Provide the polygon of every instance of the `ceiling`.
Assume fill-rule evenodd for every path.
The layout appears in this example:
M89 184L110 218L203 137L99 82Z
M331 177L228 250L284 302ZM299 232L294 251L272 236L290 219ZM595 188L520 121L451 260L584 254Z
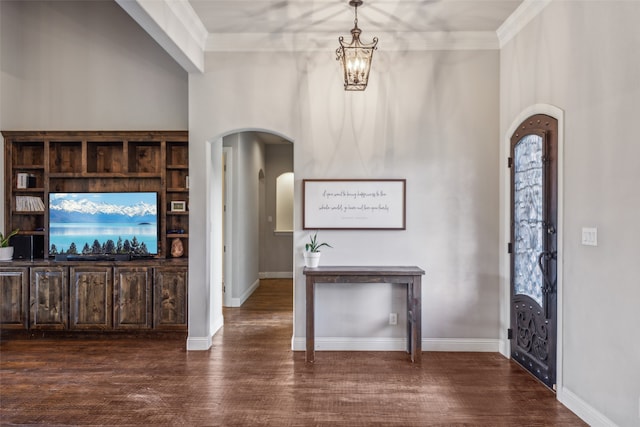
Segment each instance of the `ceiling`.
M334 51L340 35L349 40L354 18L354 9L347 0L114 0L179 63L189 72L204 72L206 52L255 52ZM358 24L362 31L362 41L368 43L375 37L379 37L378 49L386 51L458 50L499 49L552 0L364 0L364 4L358 8Z
M353 25L354 8L349 5L348 0L188 0L191 6L210 35L234 33L264 33L273 35L308 32L338 34L348 34ZM364 0L364 4L358 8L359 23L364 35L379 32L407 32L496 31L520 4L523 0Z
M334 39L341 35L348 35L353 25L354 11L347 0L188 0L211 39L224 34L254 33L274 35L296 34L306 32L325 33ZM495 32L516 9L523 0L364 0L363 6L358 8L358 23L363 32L363 38L367 40L380 32L389 33L476 32L485 31ZM262 132L254 132L255 137L268 144L280 144L288 142L279 136Z

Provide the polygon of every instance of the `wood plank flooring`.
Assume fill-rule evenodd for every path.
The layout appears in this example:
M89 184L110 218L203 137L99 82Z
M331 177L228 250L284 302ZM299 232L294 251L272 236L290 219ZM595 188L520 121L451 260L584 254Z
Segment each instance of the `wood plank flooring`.
M315 365L304 365L304 352L291 352L290 347L292 331L291 280L263 280L260 287L242 308L225 309L225 327L215 336L212 351L186 353L184 340L132 339L63 339L3 340L0 344L0 425L55 425L290 426L584 426L581 420L556 401L553 394L515 364L495 353L447 353L425 352L420 366L408 363L406 354L399 352L321 352Z

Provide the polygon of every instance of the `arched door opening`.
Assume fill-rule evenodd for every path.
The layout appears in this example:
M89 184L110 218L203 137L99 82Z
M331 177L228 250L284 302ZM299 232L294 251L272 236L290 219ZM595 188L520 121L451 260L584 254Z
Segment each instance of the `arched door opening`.
M563 379L563 262L563 138L564 116L562 109L546 104L535 104L522 111L514 120L504 135L501 152L504 157L504 167L501 172L501 244L511 249L500 253L501 289L501 335L503 339L500 352L505 356L523 362L523 348L527 348L527 340L530 335L533 352L553 364L554 381L551 374L547 376L540 363L533 374L558 391L559 401ZM539 301L541 319L529 319L522 303L525 299L532 302ZM545 351L543 345L551 328L555 331L555 344ZM534 160L542 163L542 167L533 167ZM519 281L518 277L528 279L531 283ZM520 224L519 229L511 229L514 223ZM521 274L529 268L533 274Z
M239 307L257 290L261 279L293 278L293 226L288 230L280 230L276 228L278 205L277 178L285 173L293 173L293 144L284 137L268 132L251 130L231 133L222 138L223 162L222 196L223 264L222 268L223 272L222 300L225 307ZM293 211L293 196L288 199L290 211Z

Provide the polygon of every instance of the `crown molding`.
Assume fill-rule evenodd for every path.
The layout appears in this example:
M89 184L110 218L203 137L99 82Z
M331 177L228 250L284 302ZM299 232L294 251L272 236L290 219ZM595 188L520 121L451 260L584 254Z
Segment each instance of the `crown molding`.
M503 47L514 37L546 7L553 0L524 0L496 31L497 37L499 41L499 49Z
M206 29L186 0L173 1L169 0L115 0L119 5L177 62L188 72L204 72L204 48L207 35Z
M204 50L209 33L197 14L191 5L188 0L176 0L170 1L164 0L177 18L202 50Z
M119 5L145 30L188 72L204 72L204 52L306 52L335 50L339 34L317 33L209 33L195 12L188 0L115 0ZM482 50L499 50L544 9L553 0L524 0L509 18L496 31L460 32L385 32L374 34L366 34L365 40L378 36L380 41L378 49L388 51Z
M209 35L205 48L205 52L301 52L335 50L338 45L338 34L316 33L284 33L280 34L258 33L218 33ZM364 36L365 42L375 36L380 40L378 50L395 51L466 50L499 50L499 42L495 32L489 31L479 32L437 32L415 33L384 33L368 34Z

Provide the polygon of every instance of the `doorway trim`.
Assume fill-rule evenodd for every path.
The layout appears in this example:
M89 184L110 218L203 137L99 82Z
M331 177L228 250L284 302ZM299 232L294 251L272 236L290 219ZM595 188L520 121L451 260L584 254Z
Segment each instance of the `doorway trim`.
M223 210L222 221L223 247L222 251L223 259L222 263L223 295L223 306L232 306L232 300L233 278L234 274L232 261L233 247L232 233L233 227L233 170L234 160L233 162L234 151L233 147L223 147L223 187L222 191L223 197Z
M187 350L207 350L211 348L213 336L222 328L224 321L222 310L226 294L223 295L223 277L222 270L225 259L223 252L223 193L222 189L223 181L220 169L223 165L223 155L224 149L223 138L230 135L246 132L261 132L273 134L295 144L295 140L291 137L280 132L264 128L246 127L232 130L218 134L213 137L206 139L206 209L205 214L207 227L205 244L207 267L207 276L209 283L206 284L209 295L209 303L207 308L209 324L209 336L204 340L200 338L189 338L187 344ZM295 332L295 296L294 294L293 320ZM295 156L294 158L293 172L295 173ZM293 267L295 271L295 259ZM233 194L227 195L232 198Z
M535 104L521 111L513 120L502 137L500 152L500 185L501 189L500 206L500 245L499 252L500 286L500 353L510 359L511 350L510 342L507 336L507 330L510 326L510 260L507 248L511 236L510 187L510 172L507 166L510 153L511 137L519 125L528 118L537 114L546 114L558 120L558 171L557 184L558 188L557 225L559 232L557 236L557 338L556 369L557 399L562 401L563 381L563 293L564 223L564 110L549 104Z

